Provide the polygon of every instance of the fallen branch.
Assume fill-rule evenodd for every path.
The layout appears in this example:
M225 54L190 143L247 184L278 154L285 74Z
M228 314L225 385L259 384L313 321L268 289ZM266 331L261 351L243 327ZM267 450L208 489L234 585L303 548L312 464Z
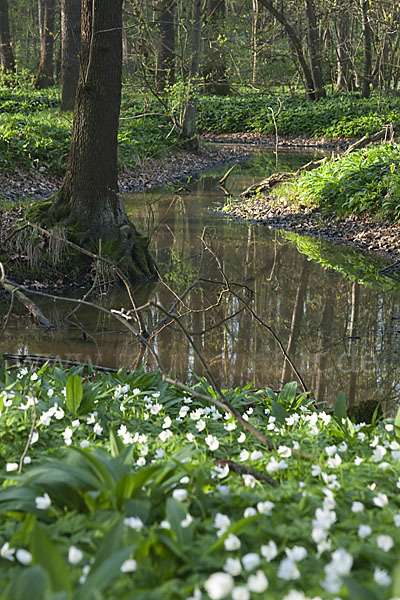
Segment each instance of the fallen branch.
M241 193L239 197L248 197L253 195L270 191L274 187L287 181L289 181L299 176L303 172L312 170L318 167L328 159L325 157L317 161L311 161L307 163L294 172L278 172L273 174L266 179L258 183L254 184Z
M369 144L383 139L387 141L388 137L391 141L393 138L393 126L390 124L385 126L382 130L374 134L364 136L357 141L350 145L344 153L345 156L354 151L365 147Z
M215 466L223 467L228 465L230 470L240 475L251 475L256 479L260 481L264 481L271 485L276 486L278 485L278 481L274 480L274 479L258 470L245 465L241 465L229 459L219 458L214 461Z
M317 168L328 159L325 157L317 161L311 161L304 165L294 172L278 172L274 173L266 179L250 186L240 194L240 198L246 198L257 194L268 193L275 186L296 178L303 172L312 170ZM368 136L364 136L349 146L343 154L345 156L354 151L363 148L369 144L382 139L388 140L393 140L393 127L390 123L380 131L374 134Z
M0 269L1 273L0 282L2 286L6 291L10 293L12 298L16 297L28 310L31 315L35 318L40 325L48 329L55 329L54 325L45 317L39 307L30 299L26 295L22 293L18 287L9 282L5 278L5 272L2 264L0 262Z
M237 164L235 164L230 168L228 170L222 178L218 181L218 185L220 186L224 186L224 184L227 180L232 171L237 167Z

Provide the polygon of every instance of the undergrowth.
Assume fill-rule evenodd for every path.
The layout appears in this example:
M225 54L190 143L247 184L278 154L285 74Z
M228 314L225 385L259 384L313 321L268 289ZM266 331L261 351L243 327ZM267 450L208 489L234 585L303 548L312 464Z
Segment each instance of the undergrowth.
M390 122L396 127L400 120L400 99L391 96L387 97L374 94L367 101L355 93L331 95L317 103L312 103L302 96L293 98L286 94L281 97L256 94L223 97L200 95L198 99L197 125L200 132L211 131L218 133L253 132L263 134L275 134L272 110L276 119L279 135L298 135L317 138L356 137L376 132ZM37 91L25 86L10 88L3 85L0 89L1 112L0 117L0 166L3 172L9 172L17 168L38 168L44 170L63 171L68 153L72 122L72 113L63 114L59 112L59 88ZM176 97L166 95L164 107L153 97L124 86L118 142L119 146L119 170L128 170L142 164L149 157L161 157L172 147L179 145L179 130L173 125L171 114L176 111Z
M309 172L304 172L295 183L294 192L297 201L320 208L327 213L343 217L352 214L367 214L394 221L400 220L400 144L382 144L375 147L370 147L324 163L320 167Z
M70 600L134 599L143 600L253 600L271 597L275 600L392 600L400 595L400 503L399 498L400 416L380 418L376 409L366 422L354 423L347 417L344 396L339 396L332 411L314 407L308 394L297 394L297 383L287 383L279 394L267 389L256 391L249 387L227 391L227 398L248 422L270 438L274 449L268 450L230 415L163 382L159 373L138 372L107 374L74 368L68 372L46 365L39 370L0 368L0 450L5 466L1 469L0 510L0 599ZM211 398L215 393L202 378L193 389Z

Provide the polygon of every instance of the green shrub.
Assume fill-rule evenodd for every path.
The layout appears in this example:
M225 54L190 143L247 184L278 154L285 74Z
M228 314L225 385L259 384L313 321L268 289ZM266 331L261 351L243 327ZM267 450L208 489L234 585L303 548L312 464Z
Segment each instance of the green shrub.
M400 144L384 144L358 151L325 163L321 167L302 174L296 183L296 190L299 198L303 203L319 207L327 213L334 213L339 216L346 216L352 213L377 215L390 220L400 220Z

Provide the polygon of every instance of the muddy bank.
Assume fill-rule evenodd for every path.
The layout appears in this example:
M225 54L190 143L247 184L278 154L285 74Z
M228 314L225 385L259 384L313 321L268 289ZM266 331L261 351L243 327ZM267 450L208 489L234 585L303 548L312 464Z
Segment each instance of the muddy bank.
M180 150L174 150L162 159L148 159L140 166L119 175L119 184L120 192L124 193L149 189L168 183L176 183L186 179L206 169L222 163L244 159L246 155L241 149L203 146L197 153ZM28 197L33 198L47 197L56 192L61 183L62 175L57 176L44 171L33 169L27 173L17 170L13 174L0 175L0 197L6 201L13 201Z
M318 150L325 151L330 150L340 152L346 150L355 140L350 138L336 139L321 138L315 139L307 138L296 136L279 136L277 145L279 150L289 150L293 151L300 150ZM255 133L239 133L215 134L210 132L202 135L202 140L216 144L227 146L234 144L238 146L249 146L255 149L276 149L276 139L274 135L262 135Z
M389 260L400 259L400 223L393 223L386 221L380 221L375 217L353 215L346 218L338 218L324 215L318 211L306 209L299 210L291 206L285 201L278 202L272 197L242 200L240 203L228 205L222 213L236 219L247 220L273 228L287 230L323 239L333 244L350 246L359 250L374 252Z

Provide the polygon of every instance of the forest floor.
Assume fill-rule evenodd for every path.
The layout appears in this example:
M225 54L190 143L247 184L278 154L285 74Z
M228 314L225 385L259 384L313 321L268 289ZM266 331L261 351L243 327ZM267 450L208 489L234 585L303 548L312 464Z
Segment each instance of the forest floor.
M126 193L151 189L169 183L178 183L204 170L226 162L242 160L245 156L245 152L237 147L219 147L215 148L206 146L200 148L198 152L190 152L182 150L175 150L161 159L148 158L141 166L119 174L119 181L120 192ZM29 173L18 170L11 174L0 175L0 195L6 202L18 200L25 198L34 198L47 197L56 192L61 183L62 177L50 174L45 170L32 169Z
M346 218L324 215L321 211L311 210L306 207L302 209L295 208L283 199L276 201L273 196L260 196L256 198L244 199L240 202L226 205L222 213L233 218L252 221L270 227L319 238L327 241L332 244L349 246L359 250L374 252L389 260L400 258L400 223L395 223L385 220L380 220L375 216L352 215ZM287 136L279 140L278 148L283 149L298 150L311 149L338 152L344 151L354 140L350 139L337 140L313 139L306 139L293 136ZM248 149L250 145L273 148L275 144L275 136L263 136L251 134L226 134L218 135L208 134L204 137L209 141L226 145L233 143L240 147Z

